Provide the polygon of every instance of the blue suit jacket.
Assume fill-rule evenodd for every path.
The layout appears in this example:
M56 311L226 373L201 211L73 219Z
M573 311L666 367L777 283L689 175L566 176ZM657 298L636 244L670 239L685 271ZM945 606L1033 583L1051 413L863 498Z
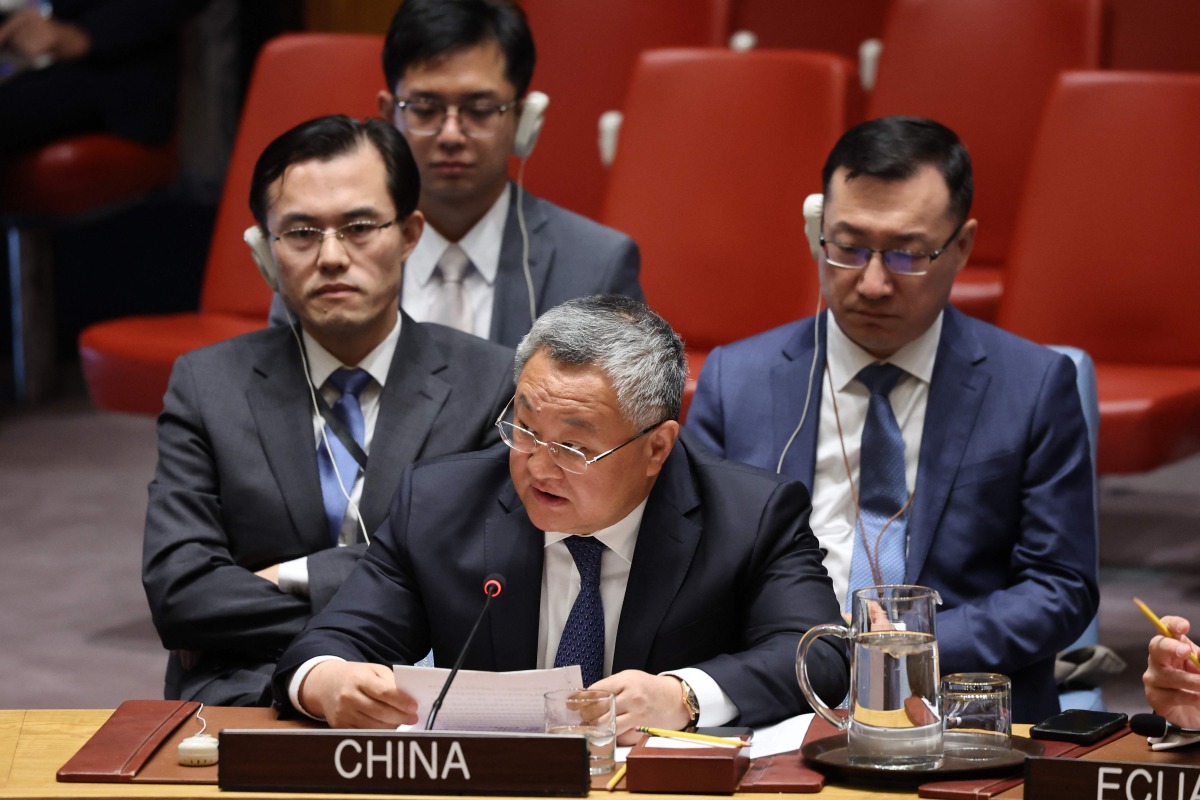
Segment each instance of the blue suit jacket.
M907 581L937 589L944 603L937 620L942 672L997 671L1012 677L1014 720L1034 723L1059 710L1052 668L1055 654L1075 640L1093 616L1098 605L1092 465L1073 364L1068 358L964 315L947 306L930 389L908 532ZM775 471L779 456L799 420L813 356L815 318L807 318L713 351L704 365L688 419L688 429L720 455ZM818 363L808 417L783 462L783 473L812 485L823 373ZM820 316L820 360L824 360L825 316Z
M808 710L795 677L794 659L799 637L812 625L838 620L839 611L814 537L808 527L809 497L803 485L738 464L713 459L703 448L691 448L681 441L675 446L649 496L634 553L615 644L613 670L637 669L655 673L694 665L712 676L740 710L735 724L760 725ZM418 463L406 471L387 519L342 589L281 657L274 681L276 700L287 705L287 682L295 668L318 654L385 664L416 662L432 647L438 665L454 661L481 608L483 577L496 571L508 582L466 654L464 668L494 671L529 670L537 666L544 535L533 526L509 478L508 449L500 445L487 451ZM844 649L821 639L809 655L809 673L823 699L835 702L847 691L848 673Z

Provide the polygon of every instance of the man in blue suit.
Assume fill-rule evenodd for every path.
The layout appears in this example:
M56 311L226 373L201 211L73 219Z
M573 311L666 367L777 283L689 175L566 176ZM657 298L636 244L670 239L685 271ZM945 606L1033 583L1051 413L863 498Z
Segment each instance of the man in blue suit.
M713 351L704 365L688 419L688 429L719 454L802 480L811 487L814 500L812 523L842 607L852 590L878 582L922 584L938 590L943 602L937 620L942 672L997 671L1012 677L1014 720L1034 723L1059 710L1052 667L1056 653L1073 642L1093 617L1098 603L1092 465L1073 364L1068 358L961 314L947 303L953 280L968 258L978 224L968 216L973 191L969 156L954 132L931 120L893 116L852 127L836 144L823 169L824 214L810 238L819 267L822 295L830 310ZM898 488L895 503L879 516L872 510L882 457L896 453L890 474ZM878 363L896 365L894 387L876 388L877 406L859 370ZM895 548L894 568L887 568L888 544Z

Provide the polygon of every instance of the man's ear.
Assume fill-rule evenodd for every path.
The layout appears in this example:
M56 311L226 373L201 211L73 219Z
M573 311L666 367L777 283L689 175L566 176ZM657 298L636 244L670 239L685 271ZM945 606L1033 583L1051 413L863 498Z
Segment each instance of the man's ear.
M407 259L417 244L423 231L425 220L423 214L419 211L414 211L405 219L399 222L403 244L403 260Z
M970 254L973 248L974 241L977 231L977 220L973 219L969 219L964 224L958 236L952 244L958 259L958 265L956 272L960 271L968 262Z
M650 456L647 466L647 477L655 477L660 472L665 461L672 451L680 430L679 422L669 419L647 434L647 446L649 450Z
M386 90L381 90L377 95L377 108L380 116L391 124L395 126L395 95Z

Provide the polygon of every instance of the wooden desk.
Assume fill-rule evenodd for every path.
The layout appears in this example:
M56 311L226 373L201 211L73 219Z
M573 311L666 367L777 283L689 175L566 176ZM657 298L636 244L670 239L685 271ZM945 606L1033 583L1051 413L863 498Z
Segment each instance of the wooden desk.
M0 710L0 798L237 798L260 797L264 795L221 791L214 785L110 783L106 784L60 783L56 781L56 772L95 732L111 714L112 710ZM899 793L828 785L819 795L792 794L788 795L741 794L733 796L747 800L769 800L774 797L795 800L880 800L887 798L914 798L916 793ZM301 798L335 800L339 798L379 799L379 794L362 794L270 793L269 799ZM624 800L667 798L680 799L681 795L630 794L623 792L615 792ZM593 791L592 798L605 798L609 793ZM427 800L435 795L413 795Z

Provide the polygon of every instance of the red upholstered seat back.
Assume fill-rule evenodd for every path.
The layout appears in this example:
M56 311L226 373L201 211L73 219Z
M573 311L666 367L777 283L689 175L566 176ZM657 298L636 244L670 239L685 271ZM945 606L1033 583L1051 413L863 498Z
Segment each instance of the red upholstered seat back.
M812 313L817 295L817 272L803 235L802 201L809 193L821 191L820 169L828 152L845 127L848 87L856 80L853 64L840 56L818 52L757 50L741 53L716 48L649 51L638 60L624 106L625 117L605 201L603 221L633 236L642 250L641 282L650 304L672 324L692 350L706 350Z
M600 216L607 170L601 163L597 141L597 122L603 112L620 108L637 56L645 49L716 44L720 35L716 19L694 0L604 0L524 0L521 4L526 11L537 47L537 64L531 88L548 93L550 100L544 129L524 172L527 190L592 219Z
M1006 290L1000 308L1000 325L1035 341L1075 345L1086 350L1099 364L1110 363L1200 366L1200 316L1192 305L1200 293L1200 272L1190 251L1190 237L1200 219L1200 74L1081 71L1062 75L1048 102L1021 205Z

